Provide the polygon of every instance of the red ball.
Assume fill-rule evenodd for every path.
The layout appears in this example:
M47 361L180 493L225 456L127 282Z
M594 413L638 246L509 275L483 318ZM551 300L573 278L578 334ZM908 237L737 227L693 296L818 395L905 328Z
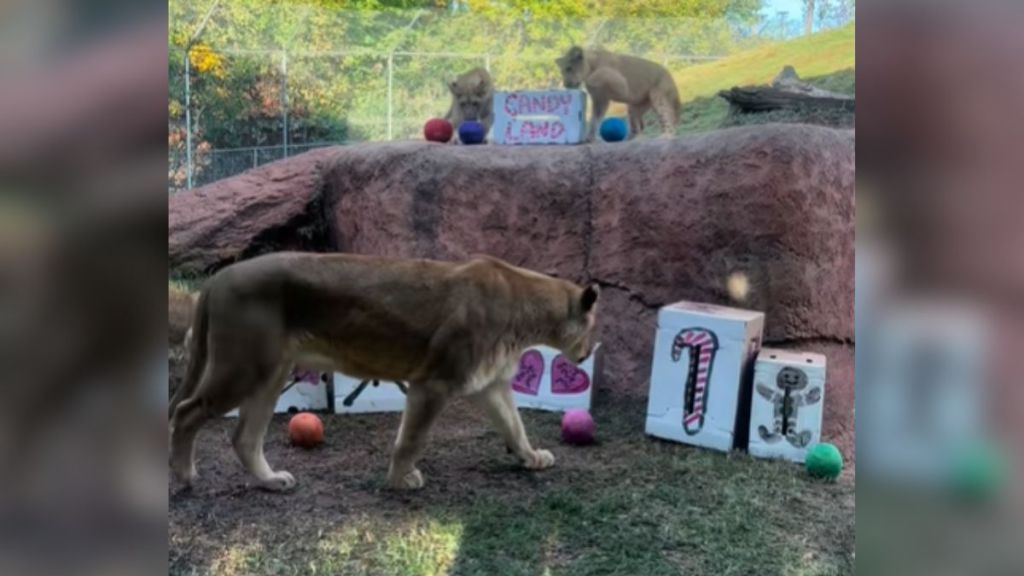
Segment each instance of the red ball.
M307 448L311 448L316 446L323 442L324 432L323 425L320 419L314 414L305 412L297 414L291 418L288 428L289 437L293 445Z
M450 141L453 135L453 128L450 122L441 118L433 118L426 123L424 129L424 137L429 141L445 143Z
M562 421L562 438L564 442L571 444L583 445L592 443L594 439L595 424L590 414L585 410L569 410L564 415Z

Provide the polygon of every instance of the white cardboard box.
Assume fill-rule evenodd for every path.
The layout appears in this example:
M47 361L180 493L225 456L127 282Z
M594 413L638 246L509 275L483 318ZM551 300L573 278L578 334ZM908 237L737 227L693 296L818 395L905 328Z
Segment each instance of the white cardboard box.
M764 313L693 302L678 302L664 307L659 310L646 423L646 433L653 436L723 451L745 447L752 363L760 346L764 322Z
M764 348L759 352L754 369L754 390L751 404L748 451L751 455L768 458L782 458L796 462L804 462L808 449L820 442L826 378L826 358L820 354L798 352Z
M328 396L326 380L323 373L297 370L289 376L289 382L295 382L281 394L275 407L275 413L286 413L292 411L325 410L328 408ZM238 417L238 409L228 412L227 416Z
M564 358L557 350L544 346L534 347L526 350L521 357L517 372L510 384L518 407L539 409L559 412L574 409L585 409L589 411L595 379L599 378L601 366L601 345L597 343L591 356L582 364L578 366ZM386 381L368 382L352 399L350 407L344 403L364 381L341 374L334 373L335 409L336 413L401 412L405 406L405 393L395 382Z
M495 92L493 103L495 119L493 126L493 141L498 144L520 145L541 144L576 144L582 142L585 135L586 94L581 90L550 90L540 91Z
M511 383L517 406L521 408L532 408L560 412L575 409L590 410L592 393L596 379L600 378L602 363L601 346L598 342L589 358L581 364L577 365L565 358L558 350L545 346L538 346L526 350L521 357L519 367Z
M402 387L406 385L386 380L361 380L336 372L334 376L335 412L342 413L400 412L404 410L405 404L405 393Z

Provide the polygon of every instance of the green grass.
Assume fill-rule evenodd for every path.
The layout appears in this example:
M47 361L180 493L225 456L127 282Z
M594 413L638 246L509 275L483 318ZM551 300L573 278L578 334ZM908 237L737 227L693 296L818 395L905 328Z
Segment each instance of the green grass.
M786 42L774 43L738 53L719 61L685 68L674 74L683 104L680 133L699 133L720 128L727 124L728 104L716 94L721 90L741 86L769 84L785 65L792 65L801 78L818 87L840 93L851 94L855 93L855 26L851 25L843 28L824 32ZM795 121L799 118L779 114L762 116L754 121ZM660 129L655 122L648 122L647 133L655 136ZM609 114L625 116L625 108L614 104Z
M836 483L814 480L793 463L759 460L740 454L726 455L647 438L637 429L638 419L606 412L602 420L603 444L568 454L547 480L529 480L529 473L516 474L505 468L503 452L482 463L498 486L482 486L472 481L450 485L443 497L410 497L396 509L363 509L353 517L319 520L283 518L243 544L223 546L202 573L231 574L466 575L676 575L837 575L853 574L854 518L853 482L848 478ZM558 434L558 415L526 413L527 427L540 439ZM628 415L640 407L638 403L621 412Z
M681 98L684 103L703 97L713 96L720 90L737 86L756 85L769 83L785 65L792 65L802 78L811 78L831 75L840 72L855 69L855 27L851 25L843 28L824 32L786 42L781 42L738 53L722 60L686 68L675 75ZM852 82L848 86L852 92ZM852 74L848 77L852 81Z

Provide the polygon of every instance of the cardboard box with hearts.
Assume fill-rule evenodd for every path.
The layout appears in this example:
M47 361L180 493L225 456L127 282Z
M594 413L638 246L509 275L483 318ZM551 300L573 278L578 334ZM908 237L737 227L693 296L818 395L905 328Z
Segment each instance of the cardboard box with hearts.
M601 371L601 344L596 344L593 353L584 363L577 365L565 358L558 350L544 346L531 347L522 354L516 374L510 384L518 407L562 412L573 409L590 409L592 391ZM336 372L334 376L335 413L399 412L405 409L405 383L383 381L361 381Z
M290 375L288 382L280 396L275 407L275 413L285 413L298 411L319 410L328 410L328 375L317 371L310 371L297 368ZM232 417L238 417L238 409L234 409L226 415Z
M596 344L590 357L584 362L578 365L565 358L558 350L545 346L538 346L527 349L521 357L518 370L512 381L512 387L517 405L522 408L530 408L561 412L573 409L590 410L592 393L596 380L600 377L602 356L601 343Z

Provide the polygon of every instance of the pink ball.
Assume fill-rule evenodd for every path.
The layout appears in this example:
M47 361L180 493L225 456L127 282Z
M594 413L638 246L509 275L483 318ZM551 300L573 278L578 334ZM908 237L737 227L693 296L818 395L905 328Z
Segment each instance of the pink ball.
M564 442L571 444L583 445L591 443L594 439L595 425L591 415L585 410L569 410L564 415L562 421L562 438Z

